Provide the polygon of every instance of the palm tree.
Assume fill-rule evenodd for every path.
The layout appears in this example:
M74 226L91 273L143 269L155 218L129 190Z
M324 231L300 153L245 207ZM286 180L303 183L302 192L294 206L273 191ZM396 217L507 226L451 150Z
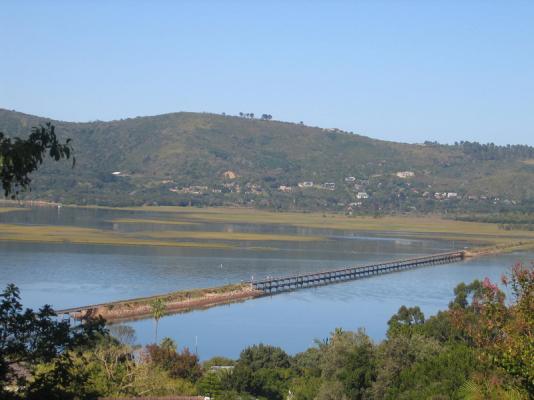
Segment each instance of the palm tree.
M157 343L158 329L158 327L159 319L165 315L165 310L166 308L163 299L159 298L157 298L150 303L150 305L152 313L155 323L155 343Z

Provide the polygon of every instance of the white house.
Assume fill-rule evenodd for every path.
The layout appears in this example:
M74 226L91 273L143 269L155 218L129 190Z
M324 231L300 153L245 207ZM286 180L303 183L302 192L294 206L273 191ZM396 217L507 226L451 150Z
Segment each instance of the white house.
M292 191L292 187L291 186L281 185L278 190L281 192L283 192L288 193Z
M356 198L359 199L368 199L369 197L369 195L365 192L359 192L356 194Z
M416 174L412 171L398 171L396 174L396 176L402 179L406 179L414 176Z
M298 187L303 188L310 188L314 186L314 183L311 181L303 181L305 182L300 182L298 183Z

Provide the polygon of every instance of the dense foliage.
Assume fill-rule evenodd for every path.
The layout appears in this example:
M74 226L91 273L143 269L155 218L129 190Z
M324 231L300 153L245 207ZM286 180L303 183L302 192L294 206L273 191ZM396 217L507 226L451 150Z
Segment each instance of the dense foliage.
M28 188L31 182L30 174L36 170L43 162L46 155L56 161L64 158L68 159L71 157L72 149L69 138L64 144L59 141L56 135L54 126L48 123L46 125L32 128L31 133L28 138L24 139L18 137L10 138L0 131L0 180L5 196L10 196L15 197L19 190Z
M71 138L76 142L78 167L74 171L66 164L45 162L31 193L25 194L26 198L42 199L75 204L130 205L152 204L169 205L242 205L276 209L325 209L361 213L454 211L497 212L514 210L531 211L534 206L534 167L531 146L501 146L464 143L453 146L433 144L405 144L376 140L335 129L326 129L271 120L268 115L255 119L249 112L239 116L191 113L175 113L151 117L143 117L107 122L70 123L54 121L62 138ZM41 118L0 109L0 130L16 136L26 136L28 127L43 123ZM409 170L415 175L403 178L395 174ZM314 182L312 187L298 187L303 181ZM368 198L358 198L358 193L365 193Z
M473 214L459 214L454 216L454 219L463 221L474 222L497 223L503 230L534 230L534 213L518 212L509 213Z
M0 399L18 398L15 393L9 390L10 386L20 392L24 398L68 399L87 393L82 390L78 391L75 386L84 378L84 374L74 373L73 366L78 352L91 350L102 336L106 334L103 320L84 320L80 325L70 326L69 321L58 320L54 312L48 305L35 312L30 309L23 309L20 299L19 290L13 285L8 285L0 297Z
M460 147L465 154L481 160L496 160L521 158L526 159L530 159L534 158L534 147L526 145L516 145L498 146L493 143L483 144L476 142L463 141L455 144L455 147Z
M55 321L49 306L36 313L22 309L17 288L9 285L2 295L0 310L0 337L2 398L92 399L98 396L117 396L202 395L217 399L321 400L422 399L529 399L534 393L534 268L517 264L503 282L513 297L506 302L504 293L493 283L487 280L458 285L448 309L427 319L418 307L402 307L388 322L387 338L382 343L375 343L361 330L350 332L337 329L327 338L300 354L289 356L280 348L262 344L244 349L236 361L217 357L200 364L196 355L185 349L178 351L176 344L168 338L145 347L135 346L135 335L130 327L117 325L112 327L112 335L102 329L101 320L70 327L67 322Z

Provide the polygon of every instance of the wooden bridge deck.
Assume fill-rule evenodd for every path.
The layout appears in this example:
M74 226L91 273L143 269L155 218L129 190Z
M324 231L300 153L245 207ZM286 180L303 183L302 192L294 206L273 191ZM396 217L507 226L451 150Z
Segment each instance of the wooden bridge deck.
M282 277L274 277L251 282L252 288L262 291L267 294L293 290L303 288L320 286L333 283L358 279L366 277L426 266L451 263L463 260L465 255L463 251L443 253L403 260L397 260L381 263L363 266L349 267L340 269Z

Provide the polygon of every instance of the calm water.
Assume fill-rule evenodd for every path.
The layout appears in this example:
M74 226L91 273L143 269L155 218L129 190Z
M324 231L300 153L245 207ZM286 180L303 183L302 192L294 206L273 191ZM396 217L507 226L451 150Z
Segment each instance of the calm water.
M167 214L142 214L104 210L38 209L30 211L0 214L0 222L28 224L51 224L83 226L122 231L186 229L295 234L316 234L326 236L330 239L322 242L260 243L271 250L251 249L259 243L237 242L238 249L225 250L57 244L31 244L0 241L0 286L13 282L21 288L24 304L34 308L47 303L59 308L160 293L186 288L205 287L272 275L283 275L446 251L469 243L401 237L371 236L365 233L306 229L292 227L244 224L206 224L175 226L118 224L110 221L115 218L133 217L146 218L168 218ZM245 345L263 342L281 346L292 354L311 346L314 340L325 338L336 326L351 330L363 326L375 340L383 339L387 326L387 321L400 305L419 305L428 316L446 307L457 284L487 277L496 280L517 260L528 261L534 259L534 252L482 258L461 263L427 268L263 298L237 304L165 317L159 323L159 337L170 336L181 345L196 349L203 360L217 354L236 358ZM145 320L127 323L135 328L139 343L153 342L153 321Z

